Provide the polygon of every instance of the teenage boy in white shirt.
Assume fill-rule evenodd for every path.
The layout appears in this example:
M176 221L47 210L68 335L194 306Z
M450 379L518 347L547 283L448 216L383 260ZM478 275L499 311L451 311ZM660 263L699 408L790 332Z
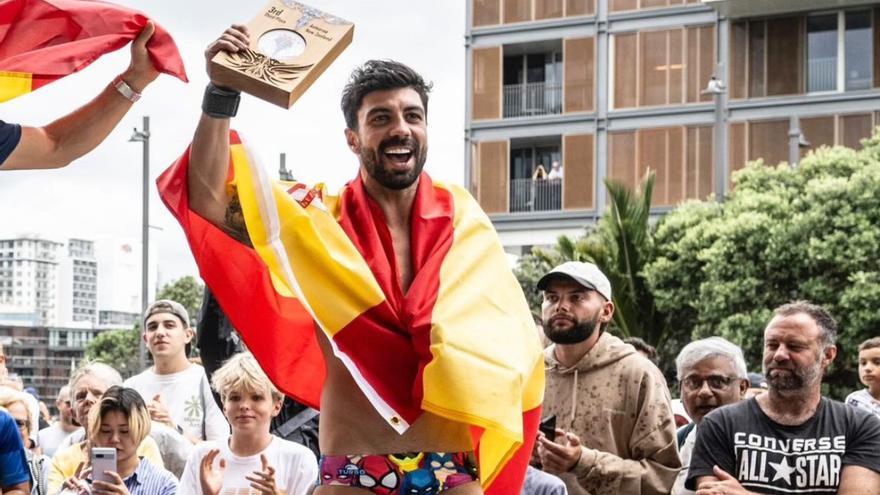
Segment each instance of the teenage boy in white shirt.
M226 438L229 434L229 426L222 412L213 399L204 368L187 360L194 332L190 326L188 313L181 304L170 300L157 300L146 310L143 320L143 340L153 359L155 365L125 381L125 386L136 389L146 401L152 420L166 425L178 431L194 443L206 440L217 440Z
M250 353L240 353L235 355L213 374L212 383L222 400L224 413L232 426L232 433L228 441L209 441L195 446L180 481L179 495L305 495L313 489L318 479L318 465L314 454L304 446L272 435L270 431L270 420L280 412L283 396L271 382Z

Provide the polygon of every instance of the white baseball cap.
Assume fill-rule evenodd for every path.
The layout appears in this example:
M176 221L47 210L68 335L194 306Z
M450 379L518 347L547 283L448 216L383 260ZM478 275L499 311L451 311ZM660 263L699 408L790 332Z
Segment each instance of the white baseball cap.
M545 290L551 280L559 278L569 278L589 289L594 290L604 297L607 301L611 301L612 295L611 285L608 279L600 269L593 263L584 262L568 261L554 268L540 279L537 284L538 290Z

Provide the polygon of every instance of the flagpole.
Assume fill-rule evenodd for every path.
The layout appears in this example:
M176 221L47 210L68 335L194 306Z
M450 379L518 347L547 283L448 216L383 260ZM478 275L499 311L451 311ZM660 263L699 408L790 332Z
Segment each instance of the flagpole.
M141 314L145 311L149 302L148 284L149 270L149 142L150 138L149 121L149 116L143 116L143 130L139 131L135 128L129 142L141 142L143 146L142 175L142 243L141 304ZM138 358L139 372L146 368L145 350L143 338L138 338Z

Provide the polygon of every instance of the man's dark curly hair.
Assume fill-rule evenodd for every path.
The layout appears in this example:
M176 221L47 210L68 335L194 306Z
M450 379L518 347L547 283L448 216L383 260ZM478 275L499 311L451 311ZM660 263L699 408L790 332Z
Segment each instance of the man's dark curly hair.
M408 66L392 60L369 60L361 66L354 69L342 93L341 107L344 115L347 127L356 131L358 127L357 115L365 95L372 92L409 87L416 91L420 97L427 116L428 106L428 95L432 87L432 83L426 83L420 75Z

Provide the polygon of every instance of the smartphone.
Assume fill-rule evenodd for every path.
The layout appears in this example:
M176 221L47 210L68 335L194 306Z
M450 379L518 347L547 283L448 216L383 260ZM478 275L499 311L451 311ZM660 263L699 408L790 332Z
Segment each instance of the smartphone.
M544 419L540 422L539 429L549 440L555 440L556 436L556 417L557 416L553 415Z
M113 481L110 477L104 474L105 471L117 471L117 464L116 449L110 448L92 447L91 452L92 480L99 480L112 483Z

